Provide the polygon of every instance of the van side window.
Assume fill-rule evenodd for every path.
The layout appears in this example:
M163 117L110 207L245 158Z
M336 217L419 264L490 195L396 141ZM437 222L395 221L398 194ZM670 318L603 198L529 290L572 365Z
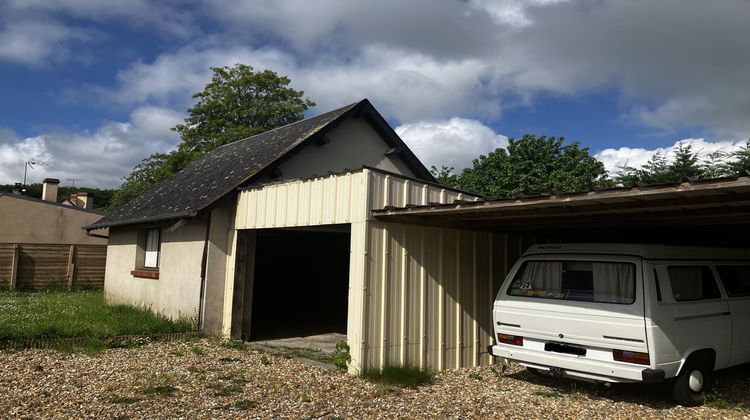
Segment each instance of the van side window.
M716 299L722 297L711 270L708 266L670 266L668 269L673 295L676 301L687 301L711 299Z
M750 296L750 266L716 266L722 283L729 297L739 297Z

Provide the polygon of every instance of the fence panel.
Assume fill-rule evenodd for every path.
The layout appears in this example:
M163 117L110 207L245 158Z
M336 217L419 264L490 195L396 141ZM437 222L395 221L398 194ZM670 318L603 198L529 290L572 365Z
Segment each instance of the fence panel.
M51 288L98 288L103 287L106 255L106 245L10 244L0 244L0 288L7 289L12 288L14 250L16 246L17 261L16 272L16 290L37 290Z

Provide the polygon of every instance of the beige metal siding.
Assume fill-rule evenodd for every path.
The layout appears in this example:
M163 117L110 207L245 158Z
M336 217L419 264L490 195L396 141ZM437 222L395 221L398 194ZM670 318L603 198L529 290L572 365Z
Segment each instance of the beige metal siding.
M284 227L307 226L350 223L364 220L366 216L366 175L363 171L299 181L295 181L267 186L257 189L243 191L238 199L236 229L280 228Z
M359 368L409 364L439 370L488 364L491 360L486 351L492 336L491 306L500 284L525 244L521 238L487 233L376 222L370 222L367 241L362 318L363 325L359 353Z
M278 184L241 192L239 197L235 229L255 229L351 223L351 252L347 338L351 347L352 361L351 370L356 372L366 367L409 364L439 370L486 364L492 362L485 349L492 339L491 310L494 297L506 273L531 241L505 235L378 222L371 218L370 210L393 206L435 203L450 203L457 199L472 200L477 198L453 190L374 170L364 169L357 172ZM227 335L233 318L230 302L233 296L235 248L230 248L228 257L224 320L224 330Z

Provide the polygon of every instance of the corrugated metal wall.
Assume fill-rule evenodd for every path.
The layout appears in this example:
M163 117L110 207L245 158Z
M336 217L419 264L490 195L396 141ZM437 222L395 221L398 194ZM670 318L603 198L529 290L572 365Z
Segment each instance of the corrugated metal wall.
M352 350L352 370L395 364L407 364L439 370L491 363L486 348L491 339L491 306L500 283L511 266L532 240L505 235L378 222L370 217L369 210L410 204L449 203L457 199L472 200L474 196L374 170L365 169L357 172L267 186L241 192L237 208L236 229L253 229L351 223L351 243L349 309L347 338ZM228 277L227 287L234 287ZM234 263L230 254L228 264ZM233 270L226 270L233 277Z

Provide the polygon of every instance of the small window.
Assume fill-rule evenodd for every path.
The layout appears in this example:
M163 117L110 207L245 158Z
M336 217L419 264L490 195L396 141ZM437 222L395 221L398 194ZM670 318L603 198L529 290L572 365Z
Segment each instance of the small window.
M719 299L721 295L711 270L708 266L670 266L668 269L673 295L676 301L688 301L714 299Z
M722 283L729 297L741 297L750 296L750 266L718 266L717 269Z
M156 228L157 229L148 229L146 232L145 257L144 262L144 267L149 268L159 268L160 233L160 229Z
M631 263L605 262L595 261L527 261L523 265L508 288L507 293L512 296L606 303L631 304L635 301L635 265Z

